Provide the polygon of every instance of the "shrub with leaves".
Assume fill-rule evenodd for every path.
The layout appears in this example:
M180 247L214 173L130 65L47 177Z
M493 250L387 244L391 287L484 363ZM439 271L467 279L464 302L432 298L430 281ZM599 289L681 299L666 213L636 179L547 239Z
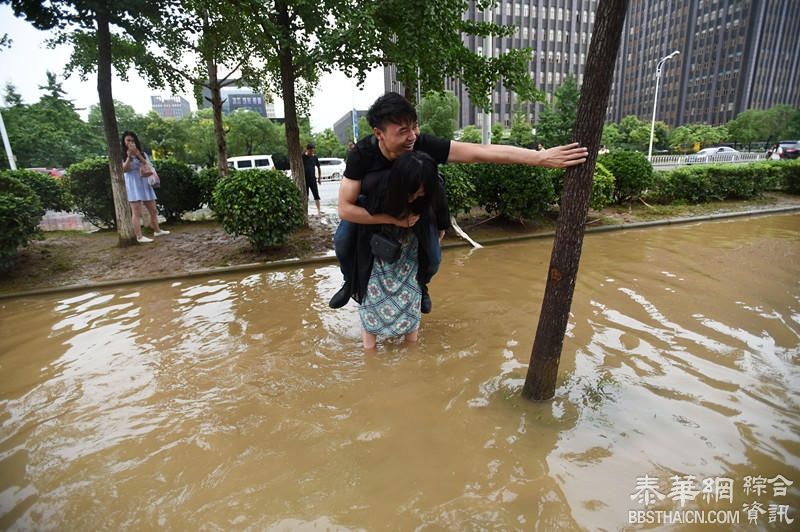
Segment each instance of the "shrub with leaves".
M602 164L597 162L593 176L593 180L592 191L590 201L590 205L592 209L599 210L614 202L615 182L615 176Z
M108 159L103 157L93 157L72 165L68 168L64 178L65 185L73 199L77 209L93 224L99 227L112 228L116 227L115 211L108 163Z
M242 235L247 237L255 249L262 250L285 243L290 232L304 223L301 193L288 176L278 170L246 170L234 172L219 181L213 193L213 208L225 231L234 236Z
M204 168L197 172L197 180L201 193L201 203L211 207L213 200L213 192L216 185L220 178L220 173L218 167L212 167L210 168ZM230 169L229 173L235 172L235 169Z
M186 164L170 159L154 161L154 165L159 176L161 184L156 192L157 204L168 222L179 221L183 213L195 210L201 207L203 194L196 172Z
M17 170L6 170L1 173L5 175L16 178L32 188L36 193L40 200L44 209L58 211L67 211L71 209L71 202L67 193L61 182L49 175L39 172L23 169Z
M476 164L467 166L473 177L478 203L489 213L494 213L509 219L518 220L530 219L543 214L549 209L555 198L553 183L550 175L545 169L522 165Z
M467 214L477 203L475 188L467 165L455 164L440 165L440 170L444 178L444 185L450 211L451 215L456 216L462 213Z
M791 194L800 194L800 160L792 160L790 161L771 161L770 164L773 168L775 172L775 181L772 188L780 188Z
M761 195L767 190L778 188L781 178L778 168L779 163L760 162L751 164L702 165L680 168L666 172L658 172L647 195L649 200L661 203L703 203L726 200L755 198Z
M615 202L620 202L626 199L637 198L650 186L653 180L653 169L646 156L639 152L619 150L598 156L598 162L611 172L615 179L615 187L614 198Z
M21 181L4 173L0 173L0 269L7 268L20 247L26 245L31 238L38 234L38 226L44 213L44 209L38 196L32 188Z

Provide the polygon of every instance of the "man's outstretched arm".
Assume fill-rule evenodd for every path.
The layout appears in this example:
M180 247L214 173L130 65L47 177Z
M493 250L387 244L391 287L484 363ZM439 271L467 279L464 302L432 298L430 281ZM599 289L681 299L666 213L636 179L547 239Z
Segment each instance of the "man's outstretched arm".
M580 164L586 161L588 150L577 143L555 147L541 151L537 151L514 146L500 145L490 145L476 144L452 141L447 163L485 163L520 164L550 168L564 168Z

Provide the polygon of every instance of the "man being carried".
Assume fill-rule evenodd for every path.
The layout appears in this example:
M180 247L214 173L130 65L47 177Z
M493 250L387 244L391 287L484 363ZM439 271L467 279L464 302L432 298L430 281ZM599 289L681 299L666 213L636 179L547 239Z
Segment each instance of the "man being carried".
M416 110L405 98L392 91L378 98L367 112L367 120L374 133L363 139L348 153L344 175L339 187L338 213L342 221L334 235L334 247L344 279L344 285L331 299L329 305L333 308L341 308L351 298L355 248L356 224L388 224L403 227L412 227L420 219L416 214L400 219L384 214L372 215L360 205L361 181L366 174L389 169L397 158L404 153L414 150L426 152L439 164L450 163L482 163L521 164L551 168L563 168L583 163L587 157L587 150L576 143L538 151L513 146L472 144L444 139L419 132ZM418 275L422 291L421 312L430 313L432 305L426 286L438 269L441 259L440 243L445 230L431 223L430 231L437 232L436 238L429 238L431 249L423 250L429 257L429 267Z

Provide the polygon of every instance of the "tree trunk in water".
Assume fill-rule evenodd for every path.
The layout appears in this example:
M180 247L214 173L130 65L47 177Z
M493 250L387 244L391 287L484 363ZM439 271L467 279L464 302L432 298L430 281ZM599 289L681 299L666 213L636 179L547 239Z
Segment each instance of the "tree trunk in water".
M300 191L303 202L303 211L304 225L308 226L308 198L299 132L295 96L295 74L293 66L292 49L282 44L278 53L280 64L282 99L284 104L285 132L289 161L293 179ZM287 36L287 40L292 39L287 4L283 1L277 1L275 6L279 22Z
M532 350L530 363L522 393L525 398L535 400L551 399L554 395L559 363L577 275L598 147L600 142L616 57L618 51L628 0L599 0L584 76L573 139L588 148L588 158L585 164L570 168L565 175L563 197L538 325Z
M221 85L218 79L217 70L217 65L213 59L207 59L208 80L208 86L211 93L211 103L213 112L214 130L217 148L217 159L219 172L221 177L227 176L228 171L226 145L222 111Z
M107 12L97 11L97 42L98 48L97 87L104 132L106 138L113 198L115 209L115 217L120 246L127 246L137 243L133 225L130 206L125 188L124 175L122 169L122 157L121 146L112 93L111 60L112 62L109 23Z

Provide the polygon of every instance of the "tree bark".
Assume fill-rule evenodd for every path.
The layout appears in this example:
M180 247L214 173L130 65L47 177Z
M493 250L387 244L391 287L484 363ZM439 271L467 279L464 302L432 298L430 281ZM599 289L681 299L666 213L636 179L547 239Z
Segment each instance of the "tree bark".
M594 169L603 126L616 58L619 47L628 0L599 0L584 76L573 139L588 148L588 158L585 164L573 167L566 172L563 196L540 315L525 383L522 392L523 397L533 400L544 400L554 397L560 358L576 280L591 192Z
M124 176L122 169L122 158L121 145L113 100L111 68L112 57L108 14L101 9L96 13L97 21L97 44L98 48L97 87L104 132L106 138L113 198L115 209L115 217L120 246L128 246L137 243L133 225L130 206L125 189Z
M281 87L284 107L285 127L285 133L289 161L293 179L300 191L303 202L303 209L304 225L308 226L308 198L300 140L295 97L295 74L293 62L292 50L286 43L292 40L288 7L285 1L276 1L275 6L279 24L286 37L282 40L278 51L281 79Z
M227 157L227 152L223 120L221 90L221 84L218 79L217 66L213 59L209 58L206 62L208 74L208 86L211 93L211 103L213 112L214 132L216 141L218 169L222 177L226 176L228 172Z

